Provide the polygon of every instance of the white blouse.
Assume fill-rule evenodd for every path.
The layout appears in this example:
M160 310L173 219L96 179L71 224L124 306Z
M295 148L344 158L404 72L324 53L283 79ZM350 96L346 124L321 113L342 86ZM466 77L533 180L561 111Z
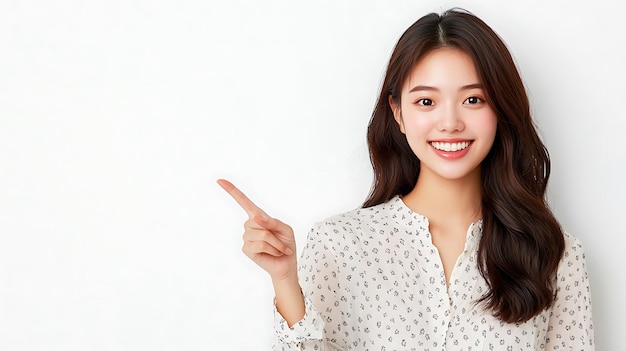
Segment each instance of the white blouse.
M502 322L474 303L487 291L487 285L477 267L477 249L482 230L482 221L472 224L467 232L465 247L452 272L448 289L438 250L432 242L427 218L411 211L397 195L387 203L334 216L315 225L309 234L300 259L299 278L305 296L306 312L303 319L290 328L279 313L275 311L275 329L278 335L273 350L472 350L594 350L590 291L585 264L585 255L579 240L565 234L565 252L558 269L555 305L524 323L512 324Z

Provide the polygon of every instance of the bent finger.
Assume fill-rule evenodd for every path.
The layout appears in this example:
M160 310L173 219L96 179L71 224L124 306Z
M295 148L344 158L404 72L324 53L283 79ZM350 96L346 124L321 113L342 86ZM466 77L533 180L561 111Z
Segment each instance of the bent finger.
M276 257L280 257L286 255L276 248L264 241L254 241L252 242L246 242L242 248L242 250L248 257L253 258L257 255L264 254L270 255Z
M289 255L294 254L291 248L271 232L267 230L247 230L244 232L243 239L246 242L264 242L278 250L284 254Z

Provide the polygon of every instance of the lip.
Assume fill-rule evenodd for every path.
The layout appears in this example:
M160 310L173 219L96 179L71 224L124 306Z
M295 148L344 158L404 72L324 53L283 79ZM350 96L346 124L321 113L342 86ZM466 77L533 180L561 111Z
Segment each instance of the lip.
M428 140L429 143L434 142L455 143L460 142L473 142L473 140L472 139L454 138L444 138L442 139L438 139Z
M440 157L449 160L453 160L461 158L466 155L469 151L473 144L473 140L454 138L456 139L444 139L430 140L428 143L431 148L434 152L436 154ZM469 142L469 145L465 148L461 150L455 151L446 151L437 149L431 144L434 142L449 143Z

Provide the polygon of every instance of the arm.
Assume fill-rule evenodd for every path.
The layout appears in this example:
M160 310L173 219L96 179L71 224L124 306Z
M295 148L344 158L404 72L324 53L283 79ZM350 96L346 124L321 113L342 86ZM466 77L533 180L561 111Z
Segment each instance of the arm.
M243 244L242 251L254 262L270 275L276 294L276 306L289 325L293 325L303 317L305 313L304 301L298 281L295 238L292 228L279 220L271 217L258 207L242 192L228 181L221 179L217 183L234 198L233 199L247 212L248 219L244 224Z
M580 242L573 237L566 234L565 240L566 248L557 273L557 288L555 302L551 309L546 338L546 345L545 350L583 350L588 351L595 350L590 289L585 259L585 253Z
M275 315L275 330L278 337L274 346L274 350L314 350L321 351L344 350L346 342L343 338L346 332L340 332L341 326L345 319L345 313L351 310L349 302L339 296L341 290L340 283L342 278L337 259L337 244L340 242L336 232L325 223L320 223L311 229L301 256L298 273L304 296L305 316L295 324L288 324L279 312L280 308L277 300Z
M272 279L272 281L275 293L275 304L277 312L279 313L286 322L289 327L291 327L305 316L305 305L304 300L298 280L297 274L292 275L294 276L284 279Z
M275 315L278 344L273 345L275 350L295 350L312 349L320 351L339 350L330 342L325 342L323 337L324 327L321 316L317 312L313 303L304 297L299 282L295 240L292 228L278 220L269 216L249 199L242 192L229 182L225 180L218 180L218 184L231 195L246 212L249 218L244 225L245 230L243 236L244 244L242 250L249 258L264 270L270 274L275 292L275 303L276 311Z

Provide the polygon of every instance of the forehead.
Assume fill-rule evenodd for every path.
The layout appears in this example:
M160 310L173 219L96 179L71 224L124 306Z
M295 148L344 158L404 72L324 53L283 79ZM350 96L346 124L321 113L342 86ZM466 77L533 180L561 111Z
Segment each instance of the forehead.
M463 51L457 48L449 47L445 47L432 50L423 56L414 66L409 73L403 90L418 85L423 85L441 88L451 88L480 83L480 80L474 63L471 57Z

